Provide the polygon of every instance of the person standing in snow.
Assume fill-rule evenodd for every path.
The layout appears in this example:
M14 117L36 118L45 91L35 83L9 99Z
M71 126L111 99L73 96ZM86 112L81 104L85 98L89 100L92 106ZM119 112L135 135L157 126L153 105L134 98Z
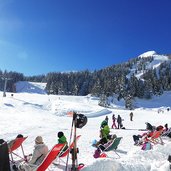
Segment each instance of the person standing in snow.
M108 125L108 120L109 120L108 116L106 116L105 119L107 122Z
M133 121L133 112L131 112L130 115L130 121Z
M115 120L116 122L115 113L114 115L113 113L112 118L113 123L111 128L114 129L112 128L117 128L116 125Z
M117 120L118 125L118 129L120 129L122 126L122 117L121 119L120 115L118 115Z

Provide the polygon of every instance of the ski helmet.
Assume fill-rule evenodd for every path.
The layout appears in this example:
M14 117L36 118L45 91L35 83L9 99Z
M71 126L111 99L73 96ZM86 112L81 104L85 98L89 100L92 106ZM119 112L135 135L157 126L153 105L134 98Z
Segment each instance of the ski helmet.
M77 118L76 123L76 127L78 128L82 128L85 124L86 126L87 121L87 117L85 115L81 114L77 114L76 120Z

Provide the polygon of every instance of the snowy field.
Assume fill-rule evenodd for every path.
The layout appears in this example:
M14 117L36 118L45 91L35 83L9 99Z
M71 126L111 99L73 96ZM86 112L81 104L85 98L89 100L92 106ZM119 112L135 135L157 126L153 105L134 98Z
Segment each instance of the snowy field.
M123 108L122 102L115 104L112 109L108 109L98 106L98 99L90 96L61 96L49 95L39 90L45 86L38 86L38 92L35 84L29 87L20 84L18 88L19 93L15 93L12 98L11 93L7 93L7 97L2 97L3 92L0 92L0 138L8 141L16 137L17 134L22 134L28 137L23 145L26 154L30 154L33 150L35 137L39 135L43 137L45 144L48 144L49 149L53 147L53 145L57 143L57 135L58 131L63 131L69 141L71 129L72 118L66 115L68 111L76 111L85 114L88 118L87 124L81 129L77 129L77 135L82 135L78 142L79 153L78 156L78 162L86 165L82 171L169 171L169 164L167 160L169 154L171 154L171 140L167 138L163 139L165 145L155 145L152 150L144 151L139 147L134 145L132 135L144 133L138 129L145 129L145 122L149 122L153 125L163 125L166 123L171 127L171 111L167 111L166 108L171 106L170 102L171 100L171 93L166 93L162 96L147 101L143 100L137 100L136 103L137 109L133 111L134 114L133 121L130 121L129 116L130 111ZM109 116L109 125L111 128L112 122L112 116L113 112L117 116L118 114L124 119L123 124L126 129L111 129L111 134L115 134L119 137L123 137L123 138L116 152L122 157L118 159L116 154L113 152L107 152L108 158L102 159L95 159L93 156L95 149L92 145L92 141L95 139L99 140L99 133L100 123L104 120L105 116ZM60 166L51 165L50 167L51 171L60 171L65 170L65 166L62 162ZM159 108L163 109L164 113L159 113L157 112ZM68 163L72 163L70 159Z

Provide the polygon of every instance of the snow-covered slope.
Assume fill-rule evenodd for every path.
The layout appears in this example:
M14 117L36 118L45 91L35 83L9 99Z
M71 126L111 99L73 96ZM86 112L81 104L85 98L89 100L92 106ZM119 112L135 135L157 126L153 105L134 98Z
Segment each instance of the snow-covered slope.
M22 92L36 93L41 94L46 94L45 87L46 89L46 83L30 82L24 81L20 81L15 84L16 88L16 91L17 93Z
M20 133L28 137L23 145L26 154L30 154L34 147L34 140L37 135L41 135L50 149L57 141L57 131L63 131L69 141L71 130L72 117L68 117L66 113L67 110L75 110L86 113L88 120L87 124L81 129L77 129L77 135L81 134L81 137L77 144L79 149L78 160L79 163L85 163L85 168L81 171L161 171L170 171L167 159L171 149L171 143L170 139L163 139L165 145L154 145L152 150L146 151L142 151L140 146L134 146L132 136L144 133L138 130L145 128L145 122L149 122L153 125L164 125L166 122L171 127L171 112L164 109L164 113L158 113L154 108L156 103L155 99L146 101L139 101L138 105L143 106L148 103L153 108L140 108L133 111L134 114L133 121L130 121L129 116L130 110L124 110L119 106L115 105L115 109L106 109L98 106L98 99L90 96L84 96L80 97L72 96L59 96L34 93L14 93L13 98L7 92L7 97L2 97L3 92L1 92L0 125L1 138L7 141L15 137L19 133ZM100 124L107 114L109 118L109 126L112 126L112 115L114 112L117 117L118 114L124 119L123 124L126 129L111 129L111 134L123 137L117 151L121 158L118 159L114 152L106 152L109 158L103 159L95 159L93 156L95 149L92 145L92 141L95 139L99 140L99 132ZM50 167L51 171L65 171L65 165L61 162L59 166L51 165ZM165 102L170 100L168 93L164 94L162 100L156 99L159 106L164 106ZM112 111L110 113L102 112L104 110ZM69 164L71 164L71 160L69 157ZM17 152L22 153L19 149Z
M144 74L145 70L153 69L157 69L157 67L159 67L162 63L166 61L170 61L169 57L164 55L160 55L158 54L154 51L150 51L146 52L138 56L139 57L139 61L134 65L130 71L130 72L127 76L127 78L131 78L129 77L134 74L138 79ZM151 62L147 61L143 61L145 60L143 59L148 57L152 57L154 59ZM141 67L143 69L137 69ZM141 65L140 67L138 66Z
M142 58L143 58L152 56L158 54L154 51L148 51L140 55L138 56Z

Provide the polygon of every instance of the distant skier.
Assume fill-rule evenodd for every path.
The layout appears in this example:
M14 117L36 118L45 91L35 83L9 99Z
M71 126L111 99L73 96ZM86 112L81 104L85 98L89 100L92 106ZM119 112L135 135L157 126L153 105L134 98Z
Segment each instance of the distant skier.
M120 129L122 126L122 117L121 119L120 115L118 115L117 120L118 125L118 129Z
M112 129L115 128L117 128L115 121L116 121L115 114L113 114L112 117L113 124L112 125Z
M130 121L133 121L133 112L131 112L130 115Z
M108 121L109 119L107 115L105 119L107 122L108 125Z

